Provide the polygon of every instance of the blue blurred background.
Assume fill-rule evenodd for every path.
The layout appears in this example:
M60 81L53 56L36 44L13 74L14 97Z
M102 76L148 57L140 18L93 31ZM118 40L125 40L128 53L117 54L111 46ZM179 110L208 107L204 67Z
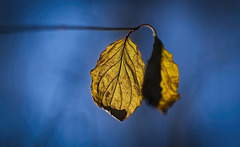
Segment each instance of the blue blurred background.
M30 32L0 35L0 146L102 146L106 147L119 146L214 146L240 146L240 85L240 1L234 0L200 0L192 1L188 0L180 1L174 0L170 1L162 0L151 1L143 0L128 1L86 0L41 0L37 1L29 0L0 0L0 25L68 25L114 27L134 27L143 23L148 23L155 27L160 38L166 47L173 55L174 61L179 65L180 77L179 91L182 99L174 104L165 117L161 113L148 105L143 101L141 106L125 121L121 123L113 118L93 102L90 90L91 81L90 70L94 68L101 52L111 43L125 36L128 32L120 31L52 31ZM152 31L146 28L142 28L129 36L138 46L145 64L150 57L153 43Z

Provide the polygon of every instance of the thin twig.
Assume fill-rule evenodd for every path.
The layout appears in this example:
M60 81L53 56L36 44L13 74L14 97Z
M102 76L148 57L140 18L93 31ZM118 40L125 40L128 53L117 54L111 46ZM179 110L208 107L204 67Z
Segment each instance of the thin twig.
M64 26L66 25L59 26L55 26L33 25L4 25L6 26L0 25L0 34L8 34L24 32L41 31L48 31L65 30L101 30L118 31L130 31L136 29L134 28L119 28L101 27L94 27L76 26Z
M155 29L150 25L148 24L142 24L134 28L119 28L101 27L96 27L78 26L62 25L56 26L58 25L53 26L55 25L50 26L52 25L46 26L48 25L43 26L45 25L0 25L0 35L16 33L24 32L41 31L48 31L65 30L101 30L106 31L104 30L113 31L130 31L128 35L128 36L133 32L137 30L142 27L147 27L151 29L153 33L154 36L157 36Z

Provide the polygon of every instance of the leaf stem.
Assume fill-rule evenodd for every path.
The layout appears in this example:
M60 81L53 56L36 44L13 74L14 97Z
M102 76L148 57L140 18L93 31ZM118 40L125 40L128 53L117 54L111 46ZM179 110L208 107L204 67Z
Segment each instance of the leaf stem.
M147 24L142 24L138 26L134 29L137 30L142 27L147 27L151 29L153 33L154 38L156 35L157 37L157 34L155 30L151 25Z

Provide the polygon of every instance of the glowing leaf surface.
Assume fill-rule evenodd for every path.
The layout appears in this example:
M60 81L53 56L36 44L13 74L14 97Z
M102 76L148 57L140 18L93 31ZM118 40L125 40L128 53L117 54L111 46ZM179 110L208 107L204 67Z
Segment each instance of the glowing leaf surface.
M124 37L124 38L115 42L107 47L105 51L101 54L96 66L91 72L92 81L91 90L93 98L96 104L107 111L116 118L122 121L129 117L141 103L143 97L141 92L142 88L143 81L145 69L145 65L141 58L141 55L135 44L128 37Z

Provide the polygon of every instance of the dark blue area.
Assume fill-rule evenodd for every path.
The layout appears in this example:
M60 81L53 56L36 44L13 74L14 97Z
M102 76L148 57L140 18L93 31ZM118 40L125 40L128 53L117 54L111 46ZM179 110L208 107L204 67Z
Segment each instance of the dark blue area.
M240 2L236 0L226 0L168 1L164 0L148 1L139 0L133 1L110 1L102 0L97 1L91 0L87 1L47 0L36 1L28 0L0 0L0 25L68 25L114 27L134 27L146 22L154 26L166 49L172 53L175 62L179 65L180 77L179 91L182 98L171 108L166 116L161 115L158 111L148 106L145 102L125 121L121 123L113 118L94 103L91 96L90 87L91 83L90 70L94 68L101 53L109 44L124 37L127 33L123 31L91 31L87 30L75 31L52 31L30 32L0 35L0 146L118 146L228 146L240 146L240 94L239 89L240 77ZM146 28L141 28L129 37L137 44L145 64L150 57L153 43L152 32Z

